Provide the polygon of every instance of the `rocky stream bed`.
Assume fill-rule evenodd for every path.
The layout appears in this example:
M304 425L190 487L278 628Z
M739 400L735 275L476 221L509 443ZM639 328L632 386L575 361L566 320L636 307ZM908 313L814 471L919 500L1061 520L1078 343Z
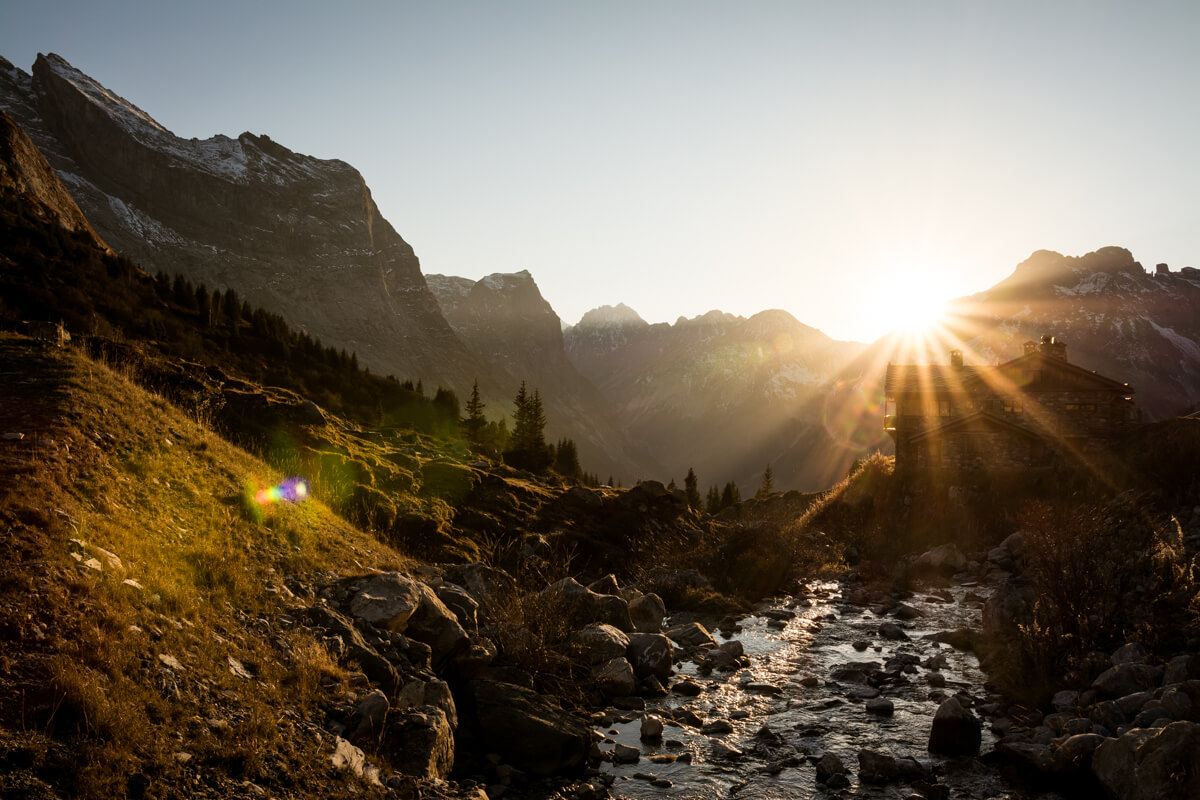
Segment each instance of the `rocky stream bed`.
M671 695L648 702L644 713L607 713L595 719L603 751L613 751L603 768L612 796L626 798L785 798L814 796L907 797L917 792L926 797L1016 798L1029 796L1007 784L998 771L975 758L934 756L927 749L934 714L942 702L956 694L968 708L988 703L976 655L936 640L939 632L978 627L988 588L969 581L917 593L900 605L883 606L851 583L813 583L802 595L767 605L716 637L740 641L749 665L731 671L706 671L690 660L677 668L695 696L680 695L677 682ZM649 718L648 733L664 722L662 735L643 738L643 720ZM985 753L994 743L994 736L985 729L982 742Z

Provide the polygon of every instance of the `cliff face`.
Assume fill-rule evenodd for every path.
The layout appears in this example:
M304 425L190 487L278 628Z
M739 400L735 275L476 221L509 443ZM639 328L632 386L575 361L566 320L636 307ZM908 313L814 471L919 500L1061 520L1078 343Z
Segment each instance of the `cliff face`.
M90 225L84 215L41 152L21 127L5 111L0 111L0 192L15 195L26 209L45 220L73 232L86 234L101 248L107 247Z
M62 177L89 220L112 246L150 271L180 272L197 284L236 288L246 299L270 309L329 344L358 352L359 360L376 371L460 387L480 370L443 318L424 281L414 251L380 215L360 174L346 163L297 154L261 135L217 136L202 141L177 138L145 113L54 55L39 56L29 76L5 61L0 64L0 103L27 131Z

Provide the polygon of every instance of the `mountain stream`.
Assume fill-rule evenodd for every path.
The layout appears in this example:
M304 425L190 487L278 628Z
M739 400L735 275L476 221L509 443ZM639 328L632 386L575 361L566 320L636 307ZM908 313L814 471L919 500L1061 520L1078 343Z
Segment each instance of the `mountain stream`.
M945 758L926 752L932 719L939 703L954 693L969 695L976 704L985 703L984 675L975 656L924 636L961 627L978 628L987 589L969 582L915 594L905 604L919 613L902 624L907 640L886 639L881 634L880 625L896 618L846 601L847 589L837 583L812 583L801 596L761 607L757 614L744 618L733 637L741 641L751 666L732 672L699 674L695 662L682 664L679 677L690 676L703 688L698 697L671 695L647 702L645 714L659 716L666 724L661 739L641 740L641 719L637 713L611 714L598 724L602 750L612 750L620 743L640 750L635 763L606 762L602 770L612 777L611 795L632 800L663 798L746 798L757 800L818 797L901 798L913 796L912 778L872 784L860 778L859 751L865 748L899 758L912 757L927 771L926 781L947 787L946 797L1025 798L1025 791L1007 784L997 771L975 758ZM817 781L813 762L826 753L837 754L847 769L848 784L839 789ZM868 711L865 704L877 695L893 704L891 716ZM706 723L701 729L671 721L684 708ZM990 750L996 739L984 723L982 753ZM866 677L873 675L880 688L869 686ZM935 786L930 797L946 791Z

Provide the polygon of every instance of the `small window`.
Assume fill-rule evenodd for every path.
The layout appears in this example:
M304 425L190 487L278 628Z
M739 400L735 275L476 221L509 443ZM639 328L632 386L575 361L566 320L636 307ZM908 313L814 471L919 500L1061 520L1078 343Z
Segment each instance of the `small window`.
M941 417L951 417L951 404L949 400L938 400L938 415Z
M1016 399L1006 399L1003 404L1003 409L1005 413L1015 414L1019 414L1023 413L1023 408L1021 402Z

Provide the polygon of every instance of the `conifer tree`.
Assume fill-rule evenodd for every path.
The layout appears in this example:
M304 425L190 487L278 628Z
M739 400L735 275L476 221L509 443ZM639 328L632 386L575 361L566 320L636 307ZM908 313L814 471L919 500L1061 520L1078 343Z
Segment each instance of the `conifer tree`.
M583 474L578 457L577 448L573 440L564 437L558 443L555 449L555 456L553 468L555 472L564 477L579 479L583 477L585 483L587 478Z
M465 436L472 447L478 448L482 447L484 440L484 433L487 426L487 421L483 414L485 404L481 399L476 378L473 385L471 395L466 406L467 415L463 424Z
M755 496L755 500L762 500L766 498L775 491L772 468L770 463L768 463L763 474L762 482Z
M741 499L740 492L735 482L729 481L722 490L721 499L721 508L724 509L741 503Z
M709 489L706 496L706 511L711 514L717 514L721 509L721 495L715 483Z
M698 488L698 479L693 468L689 467L685 480L685 492L688 504L692 509L699 510L701 507L701 497Z
M515 466L535 472L542 472L551 465L554 459L554 454L544 441L544 430L546 421L539 392L535 389L532 394L528 393L524 380L514 400L514 422L509 447L504 453L505 461Z

